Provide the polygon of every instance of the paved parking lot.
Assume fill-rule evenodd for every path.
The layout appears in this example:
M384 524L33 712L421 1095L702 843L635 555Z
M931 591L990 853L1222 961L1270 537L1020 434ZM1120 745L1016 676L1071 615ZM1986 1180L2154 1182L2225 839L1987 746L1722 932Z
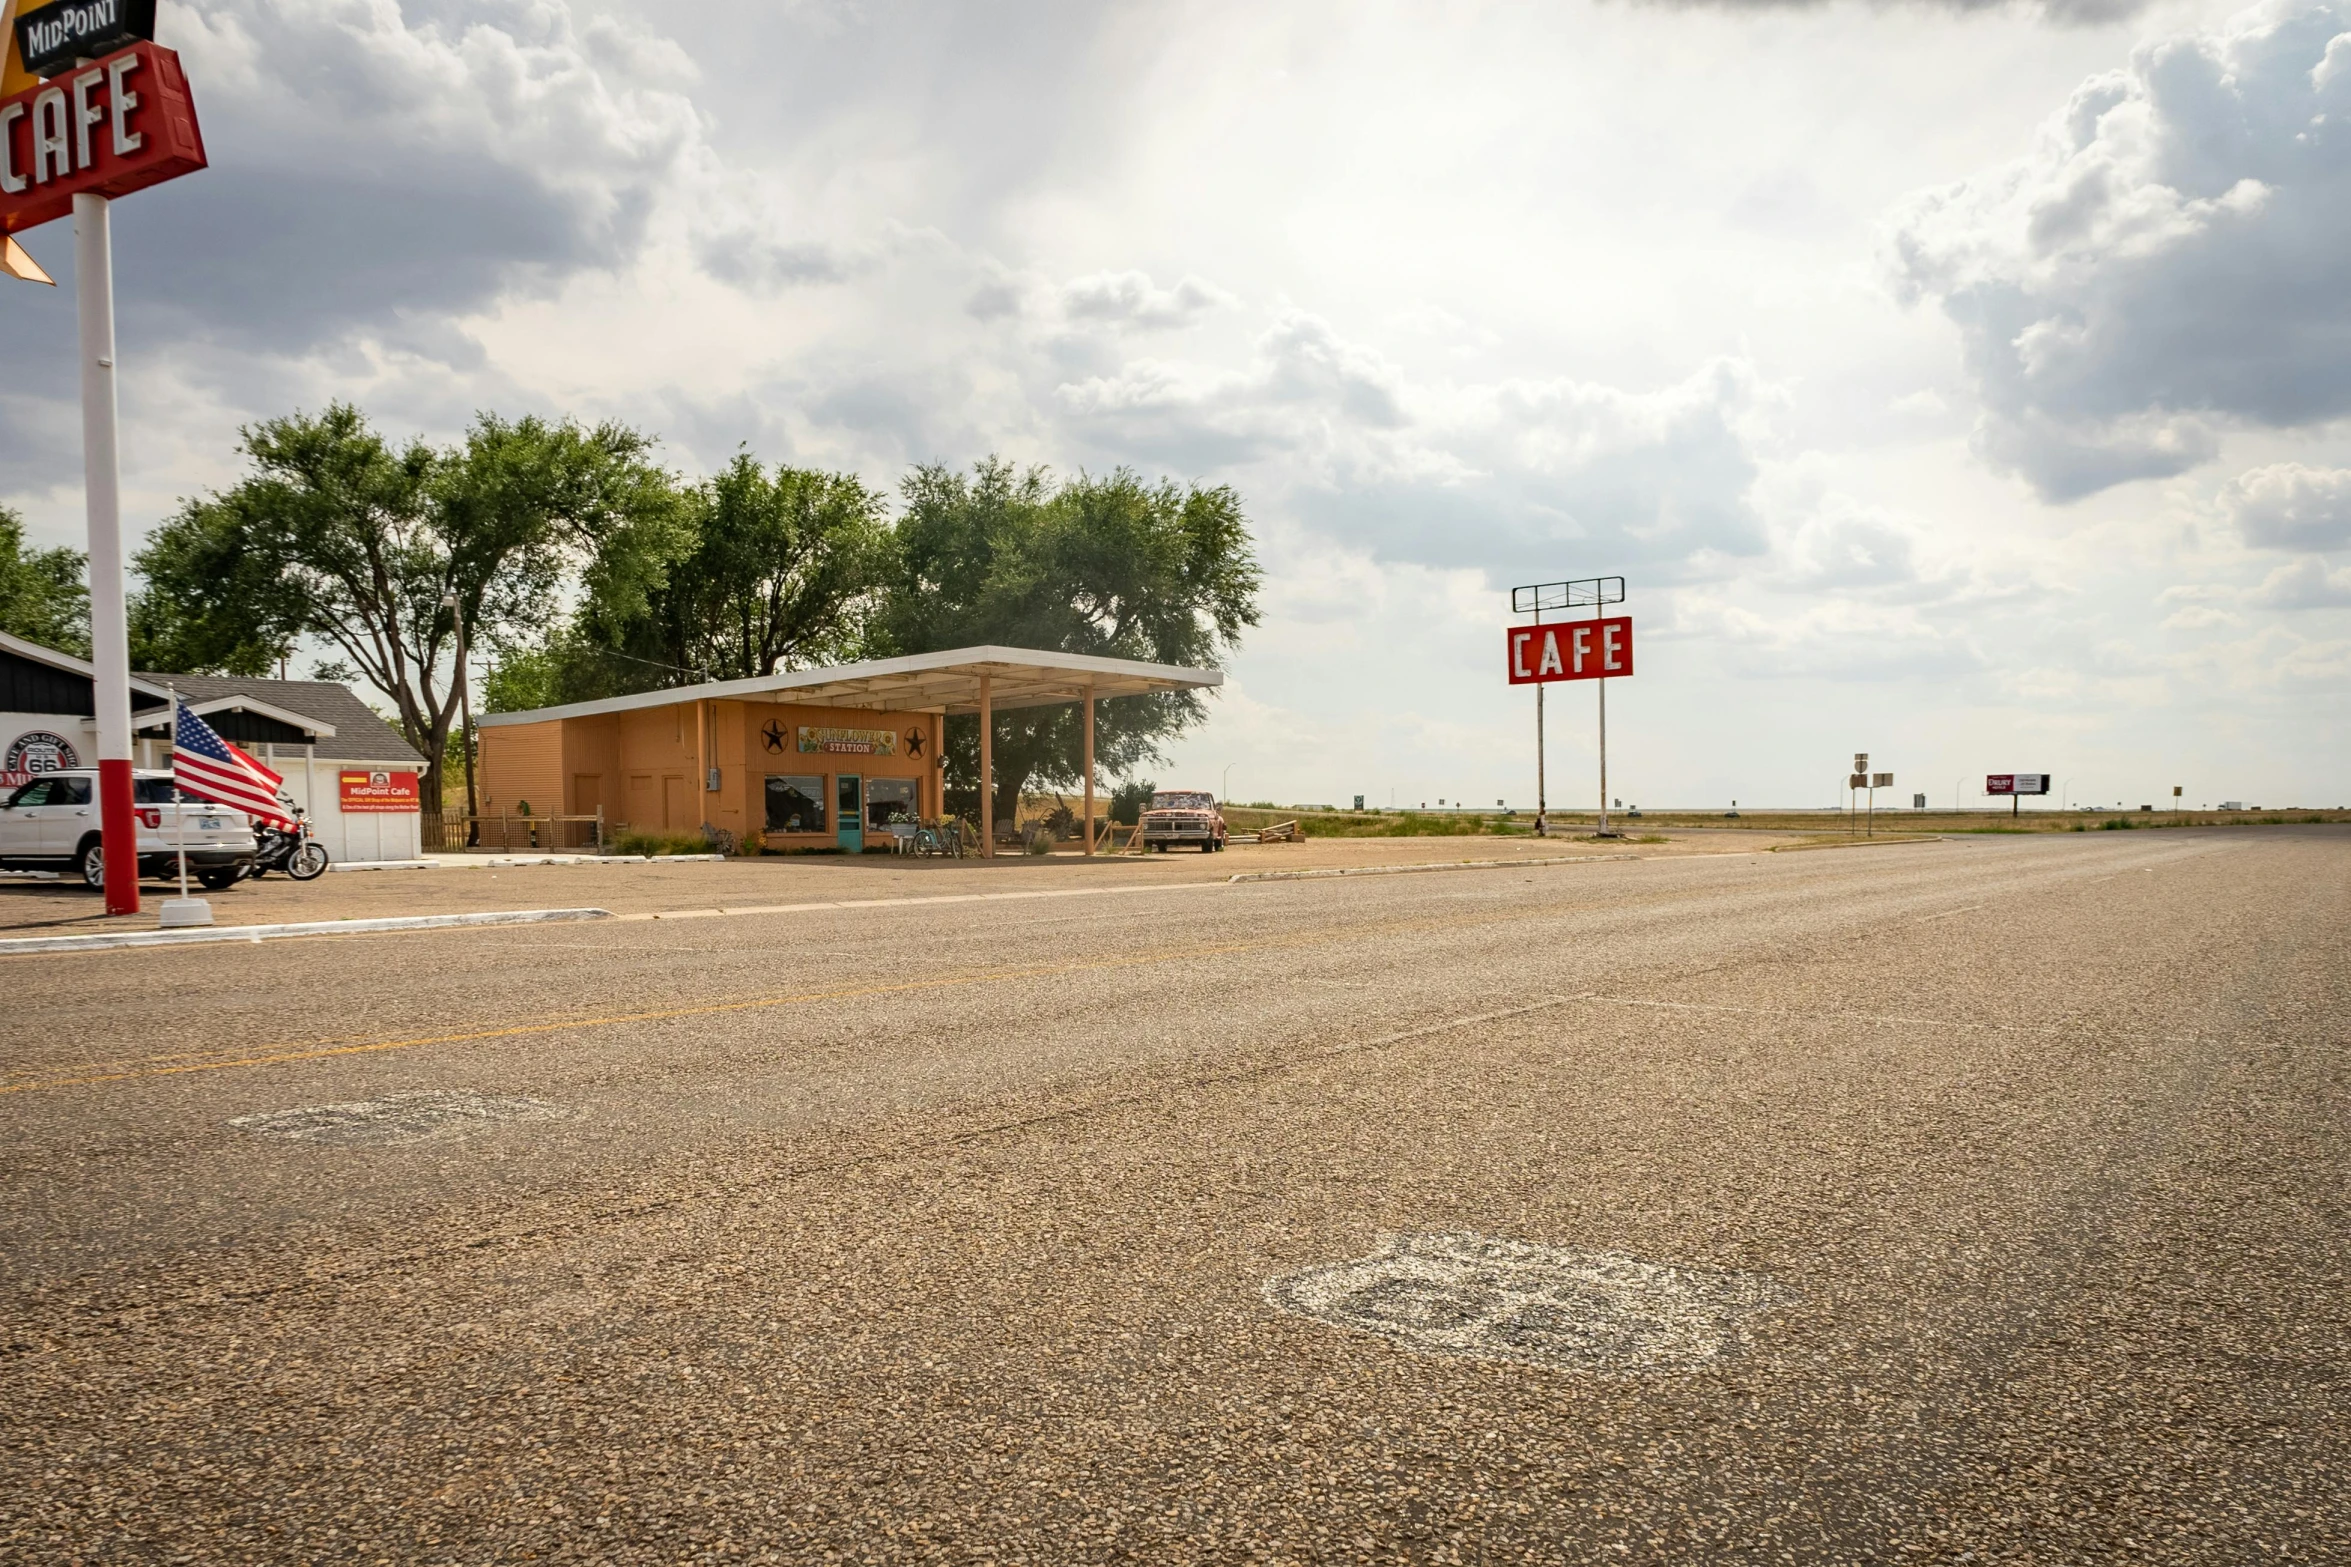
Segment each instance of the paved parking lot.
M556 906L590 906L634 914L992 892L1229 881L1233 877L1345 868L1351 870L1485 859L1652 858L1752 850L1831 840L1788 832L1687 831L1603 843L1576 839L1488 838L1330 839L1272 845L1236 844L1223 853L1083 857L1070 845L1052 856L946 860L879 855L778 855L718 862L460 855L438 857L438 869L339 870L303 885L274 874L217 892L192 891L209 902L220 926L406 916ZM163 900L177 895L176 885L151 879L143 884L140 915L109 919L100 896L50 876L0 875L0 939L153 930Z
M1816 854L1706 853L1580 865L1232 885L1175 877L1110 896L832 909L0 960L13 1000L0 1088L0 1556L79 1561L2341 1561L2351 1554L2345 1370L2351 831L2285 828L1948 841Z

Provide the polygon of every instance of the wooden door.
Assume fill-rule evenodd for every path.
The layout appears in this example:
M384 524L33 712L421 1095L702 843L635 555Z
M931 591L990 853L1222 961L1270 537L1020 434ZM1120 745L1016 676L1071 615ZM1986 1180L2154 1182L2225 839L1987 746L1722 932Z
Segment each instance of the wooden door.
M602 809L601 776L597 774L575 774L573 778L571 812L579 815L594 816ZM596 828L567 824L558 830L559 844L566 847L586 844Z
M664 775L662 779L662 808L664 829L675 831L686 830L694 825L689 808L691 802L687 787L687 779L679 775Z
M633 774L628 777L627 825L634 831L651 831L659 827L659 803L652 774Z

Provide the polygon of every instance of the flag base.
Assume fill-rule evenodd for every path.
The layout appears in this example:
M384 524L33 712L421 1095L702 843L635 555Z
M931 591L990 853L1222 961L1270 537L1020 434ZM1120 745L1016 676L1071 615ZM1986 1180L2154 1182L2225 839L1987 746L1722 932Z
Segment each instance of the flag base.
M203 899L175 898L165 900L160 906L159 926L164 929L212 926L214 922L209 902Z

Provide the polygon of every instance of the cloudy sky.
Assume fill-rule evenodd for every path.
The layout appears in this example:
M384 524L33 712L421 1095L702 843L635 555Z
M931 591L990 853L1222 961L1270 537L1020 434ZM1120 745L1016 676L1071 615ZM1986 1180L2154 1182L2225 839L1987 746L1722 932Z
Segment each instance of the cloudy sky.
M912 461L1009 458L1234 483L1246 497L1268 571L1264 623L1234 663L1218 711L1157 776L1280 801L1533 799L1533 698L1501 678L1511 585L1609 572L1629 580L1641 673L1611 686L1611 793L1646 804L1830 804L1855 749L1940 805L1977 798L1985 771L2049 770L2078 802L2351 802L2351 0L2236 6L2090 0L2027 4L1025 5L514 0L165 0L159 34L190 66L213 168L121 204L116 221L128 522L146 528L182 496L234 480L239 423L347 396L395 434L455 435L476 408L625 418L659 434L672 464L699 473L736 449L894 482ZM0 494L55 543L81 536L69 232L59 223L25 239L66 288L0 292ZM1591 687L1558 687L1550 711L1552 800L1583 805L1595 794Z

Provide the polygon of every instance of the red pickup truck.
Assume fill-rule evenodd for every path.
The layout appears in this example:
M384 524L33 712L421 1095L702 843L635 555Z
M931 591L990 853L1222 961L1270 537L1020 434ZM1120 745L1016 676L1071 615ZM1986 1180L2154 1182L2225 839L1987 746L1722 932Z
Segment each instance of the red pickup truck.
M1229 832L1215 797L1206 791L1164 790L1155 792L1149 806L1139 816L1145 848L1162 853L1177 844L1195 844L1204 852L1219 852L1226 847Z

